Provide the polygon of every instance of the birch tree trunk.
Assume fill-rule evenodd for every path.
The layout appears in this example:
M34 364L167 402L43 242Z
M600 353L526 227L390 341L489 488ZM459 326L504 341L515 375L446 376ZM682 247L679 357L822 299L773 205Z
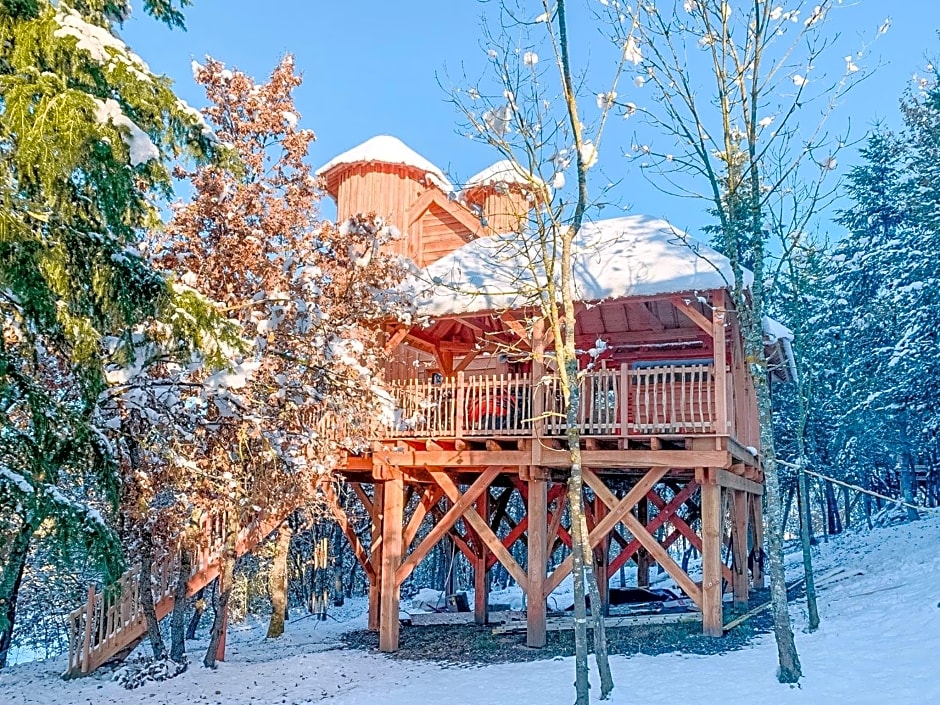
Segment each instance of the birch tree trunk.
M789 616L784 567L783 540L783 521L779 479L777 468L771 401L767 369L763 356L761 317L747 316L747 326L742 326L746 337L747 357L750 362L749 369L754 386L758 403L762 462L764 474L771 602L775 637L778 653L778 679L784 683L797 683L802 674Z
M601 683L601 700L607 699L614 686L609 664L603 609L593 568L592 554L583 504L583 480L578 419L580 404L580 382L575 334L576 322L573 277L573 243L581 227L588 201L584 141L570 64L565 1L557 1L560 70L565 101L574 140L578 182L578 198L571 225L561 233L561 295L564 324L563 330L558 315L552 317L552 323L566 404L567 438L571 462L571 472L568 485L568 498L572 529L573 576L575 592L576 690L578 705L587 705L589 689L586 626L585 581L591 594L595 655Z

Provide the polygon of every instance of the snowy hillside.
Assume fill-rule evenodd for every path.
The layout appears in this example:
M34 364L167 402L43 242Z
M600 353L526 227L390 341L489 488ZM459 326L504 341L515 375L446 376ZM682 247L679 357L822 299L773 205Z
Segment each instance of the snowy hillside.
M910 524L847 536L820 547L816 562L820 574L839 566L863 571L863 575L822 588L819 601L824 624L816 634L796 633L805 675L799 688L779 685L774 677L775 647L771 635L758 636L746 649L710 656L682 655L611 657L617 687L610 702L661 705L689 702L704 705L746 702L752 705L807 704L889 705L896 702L940 704L940 673L937 668L940 645L940 516ZM263 641L261 628L244 626L232 631L228 661L212 672L195 665L176 679L127 691L103 675L66 683L58 678L65 661L45 661L13 667L0 675L0 703L47 705L55 703L225 703L288 703L297 705L324 701L352 705L409 705L413 703L445 703L449 705L528 702L565 703L573 701L573 659L501 664L481 668L455 668L344 649L339 638L343 631L364 628L363 603L356 602L324 624L303 618L288 625L288 635L274 644ZM805 623L804 603L792 606L798 630Z

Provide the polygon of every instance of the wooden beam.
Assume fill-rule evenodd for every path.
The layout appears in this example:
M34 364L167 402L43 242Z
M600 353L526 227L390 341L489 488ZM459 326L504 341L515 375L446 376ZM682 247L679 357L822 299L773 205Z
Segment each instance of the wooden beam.
M473 562L474 582L474 622L479 625L485 625L488 620L488 596L489 592L488 554L485 542L476 535L476 558ZM490 497L488 487L476 500L476 512L488 522L490 515Z
M620 500L610 491L599 477L589 469L583 468L584 481L611 510L597 525L587 538L592 549L618 524L622 522L636 504L651 488L657 484L668 471L668 468L653 468ZM546 598L572 570L573 559L570 553L547 579L544 590Z
M711 321L694 307L693 302L697 300L693 295L688 301L682 297L673 297L672 301L678 310L703 331L711 337L713 334L713 326Z
M362 483L356 482L348 482L349 486L351 486L370 518L374 512L373 502L363 488Z
M382 518L384 514L384 482L375 482L373 489L373 500L370 515L371 531L370 559L375 577L369 583L369 606L368 627L369 631L380 631L381 599L382 557Z
M723 627L721 554L722 542L721 487L707 468L702 488L702 569L703 573L702 590L703 631L707 636L721 636Z
M528 480L527 517L529 521L528 544L527 627L527 643L529 647L542 648L546 642L546 595L544 587L546 577L547 511L547 481L540 479ZM562 511L555 511L559 516Z
M489 467L475 480L466 493L461 496L458 489L455 497L447 496L452 500L453 504L444 515L434 526L428 534L414 549L396 569L399 584L404 581L427 554L461 517L483 492L487 490L500 471L499 467ZM435 480L444 473L437 473L433 475ZM440 488L447 494L446 488Z
M758 483L722 469L716 469L713 470L717 479L717 484L725 488L746 492L759 496L763 494L764 489L762 484Z
M551 556L552 548L561 526L561 522L567 502L567 494L563 491L555 501L555 508L550 515L546 544L546 558Z
M515 466L527 464L531 457L531 451L449 451L393 451L383 450L375 453L373 457L377 461L381 463L403 467L435 467L458 468L478 468L490 466Z
M393 477L386 482L382 520L382 557L379 647L382 652L393 652L398 649L399 629L400 581L397 576L402 554L402 532L404 489L401 473L393 473Z
M428 512L438 503L443 496L443 492L439 488L432 486L425 486L423 490L421 501L415 509L411 517L406 526L403 536L403 550L407 551L414 539L417 535L421 525Z
M338 499L330 482L323 482L321 487L327 500L328 505L337 523L348 540L354 555L358 562L365 572L370 581L376 577L368 555Z
M712 326L715 386L715 424L717 432L722 435L729 434L728 382L727 363L727 350L725 330L726 311L722 308L714 308Z
M581 455L585 467L600 467L613 469L622 468L692 468L699 466L704 460L714 461L713 467L731 467L731 456L727 451L651 450L614 450L594 451L584 450ZM570 467L570 455L568 451L542 448L540 464L550 467Z
M676 513L692 495L699 486L694 480L688 483L666 504L659 508L656 516L647 526L649 533L654 532L664 525L674 519ZM641 546L640 542L635 538L623 548L610 567L611 572L618 570ZM656 491L651 489L646 498L656 504L652 496Z
M732 551L733 559L732 566L733 578L734 606L736 610L743 611L747 609L748 601L748 574L747 561L748 521L748 493L738 490L730 490L732 494L732 512L733 516L732 529Z
M479 351L474 349L466 353L462 359L453 369L454 374L464 371L479 354Z
M490 551L494 553L510 575L525 591L527 588L527 576L511 554L482 518L476 512L472 507L467 506L462 513L462 517L477 533ZM434 480L440 486L455 505L466 497L461 495L457 486L447 473L431 469L430 474Z
M698 586L688 575L672 558L667 551L639 522L631 513L626 513L623 522L632 535L648 550L654 560L662 566L666 571L692 600L701 606L703 599L701 590Z
M403 327L395 331L386 343L384 347L384 352L388 354L392 353L398 346L408 335L411 328Z

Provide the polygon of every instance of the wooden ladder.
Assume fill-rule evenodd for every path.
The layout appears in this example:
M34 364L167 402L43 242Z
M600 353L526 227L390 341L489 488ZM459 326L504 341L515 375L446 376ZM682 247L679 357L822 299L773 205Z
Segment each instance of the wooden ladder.
M129 568L112 586L99 593L94 584L90 585L86 603L68 615L69 655L65 678L90 674L105 663L125 658L147 635L147 626L141 602L140 563ZM225 541L226 517L221 513L203 518L201 535L203 540L193 557L191 575L187 584L187 596L191 596L206 586L219 575ZM176 577L179 569L178 554L154 563L151 577L157 618L161 619L173 611ZM239 533L235 552L239 557L252 550L281 524L287 516L266 518L261 513L251 524Z

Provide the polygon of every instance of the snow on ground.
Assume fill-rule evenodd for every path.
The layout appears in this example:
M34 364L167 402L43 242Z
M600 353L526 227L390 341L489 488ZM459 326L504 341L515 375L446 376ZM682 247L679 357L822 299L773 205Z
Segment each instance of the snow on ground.
M661 705L689 702L705 705L746 702L752 705L883 705L887 702L940 703L940 550L940 516L915 523L846 536L820 547L816 565L820 573L839 566L864 571L862 576L830 585L820 593L821 627L815 634L804 634L805 602L792 605L805 676L799 687L779 685L775 678L775 646L771 634L759 638L745 649L712 656L664 655L611 658L616 687L610 703ZM236 627L229 639L228 661L212 672L193 664L181 677L129 691L99 676L67 682L57 678L64 666L63 659L20 665L0 674L0 704L47 705L54 703L138 703L193 704L287 703L298 705L327 701L341 705L407 705L441 701L451 705L499 703L567 703L573 701L573 662L571 658L525 663L498 664L482 668L449 668L430 663L397 660L378 654L340 649L339 635L345 630L364 627L363 601L354 601L325 623L306 618L288 624L289 634L274 644L263 641L263 624ZM192 658L198 659L199 647L191 644Z

